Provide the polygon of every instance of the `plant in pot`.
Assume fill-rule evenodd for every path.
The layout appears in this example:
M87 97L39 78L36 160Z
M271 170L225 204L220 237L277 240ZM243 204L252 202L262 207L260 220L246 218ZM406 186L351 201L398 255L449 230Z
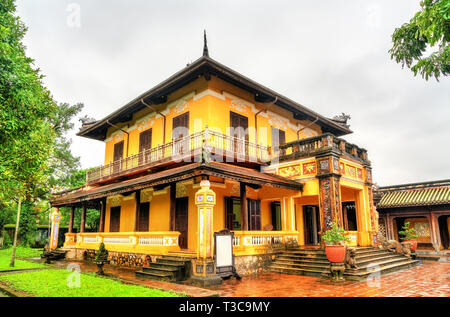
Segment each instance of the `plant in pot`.
M417 241L414 239L418 238L418 236L415 229L411 227L410 229L410 222L405 222L403 226L401 231L398 232L399 235L402 242L409 242L412 244L411 251L415 251L417 247Z
M96 264L98 269L97 274L100 275L105 275L103 268L104 264L109 263L108 258L108 252L105 247L104 243L102 242L99 247L99 249L96 255L95 260L95 264Z
M321 236L325 243L325 249L326 255L328 259L331 263L340 263L344 261L346 253L346 249L345 242L351 239L344 234L344 229L340 227L334 222L332 225L331 229L328 230Z

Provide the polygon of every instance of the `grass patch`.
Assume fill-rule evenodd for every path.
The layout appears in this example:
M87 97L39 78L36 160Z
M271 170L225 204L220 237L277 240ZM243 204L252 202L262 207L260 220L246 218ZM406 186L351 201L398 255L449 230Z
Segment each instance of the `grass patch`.
M43 297L176 297L181 296L174 292L151 289L143 286L123 284L119 281L97 276L93 273L80 273L63 270L47 270L5 275L0 276L0 281L6 284L10 287L19 291L24 291L32 296ZM77 281L79 281L79 287L77 287Z
M21 246L17 246L16 249L16 258L24 258L39 257L43 253L43 249L41 248L33 248ZM5 249L0 249L0 257L6 256L11 257L12 251L12 247Z
M24 260L20 260L16 259L14 264L14 268L9 266L10 262L10 256L0 256L0 272L2 271L15 270L27 269L42 268L47 268L46 264L37 263Z

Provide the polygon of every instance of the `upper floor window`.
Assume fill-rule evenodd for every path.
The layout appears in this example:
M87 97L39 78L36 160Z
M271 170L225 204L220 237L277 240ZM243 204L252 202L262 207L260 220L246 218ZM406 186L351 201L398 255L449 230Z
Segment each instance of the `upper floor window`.
M279 152L279 146L283 145L286 143L285 138L285 131L272 127L271 128L271 143L274 154Z

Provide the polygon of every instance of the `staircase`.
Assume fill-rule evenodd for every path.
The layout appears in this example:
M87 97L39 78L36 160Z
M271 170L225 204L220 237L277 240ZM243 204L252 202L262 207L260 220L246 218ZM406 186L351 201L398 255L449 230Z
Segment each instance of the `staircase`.
M384 274L408 268L416 265L420 262L401 255L390 252L386 250L370 247L360 247L356 249L356 258L357 269L346 269L344 273L344 277L349 280L364 280L375 274ZM274 272L299 275L326 277L330 277L330 263L326 257L324 249L302 249L298 248L293 250L285 251L280 255L276 259L269 267L270 271Z
M189 254L169 254L156 259L156 262L152 262L148 267L143 267L142 270L135 272L136 277L149 279L170 282L177 282L185 280L189 277L191 268L191 262L192 256Z

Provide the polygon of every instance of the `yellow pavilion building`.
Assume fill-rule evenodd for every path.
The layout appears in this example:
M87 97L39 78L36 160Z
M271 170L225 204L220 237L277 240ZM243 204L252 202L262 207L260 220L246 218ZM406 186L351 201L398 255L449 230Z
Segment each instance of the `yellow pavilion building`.
M203 56L159 84L100 120L85 121L77 135L103 142L105 146L104 164L88 171L85 186L53 195L51 203L53 207L71 207L70 223L64 246L70 257L80 258L93 253L103 241L111 257L111 263L133 266L142 266L160 256L171 254L198 255L202 246L198 239L209 225L213 233L226 229L234 233L232 248L237 269L242 273L254 272L272 258L273 249L288 244L297 244L301 247L321 247L321 235L335 221L344 228L353 246L374 246L377 234L377 213L373 205L371 165L365 149L345 141L342 136L352 133L343 117L327 118L265 87L210 58L205 44ZM208 217L200 218L195 198L202 181L208 181L210 190L215 193L215 204ZM86 212L87 208L98 208L100 212L100 224L98 232L85 232ZM80 233L73 230L74 213L81 208Z

